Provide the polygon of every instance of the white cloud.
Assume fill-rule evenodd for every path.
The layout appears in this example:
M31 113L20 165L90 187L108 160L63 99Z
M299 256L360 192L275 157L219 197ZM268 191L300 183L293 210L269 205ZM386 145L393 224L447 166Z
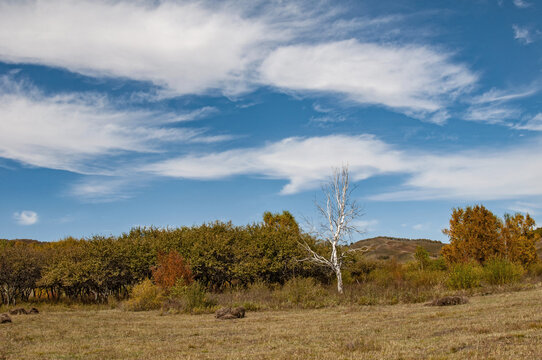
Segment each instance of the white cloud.
M523 98L531 96L535 94L541 90L539 84L532 84L532 85L518 89L506 90L502 90L493 88L479 96L475 97L471 102L475 104L480 104L498 102L504 102Z
M355 221L353 225L354 225L363 232L370 232L375 231L376 228L379 223L379 220L375 219L372 219L368 220L359 220Z
M379 175L402 174L407 176L399 190L371 196L372 200L408 200L451 199L483 200L506 199L542 195L542 166L539 154L542 153L542 142L537 142L514 147L493 149L483 148L452 154L442 154L417 151L402 151L370 135L351 136L335 135L323 137L303 138L290 138L258 148L251 148L199 155L185 156L146 166L141 170L163 176L198 179L217 179L239 175L252 175L289 181L282 190L285 195L316 188L327 179L332 167L348 163L353 179L357 181Z
M529 44L533 42L533 39L529 29L521 27L517 25L513 25L514 37L515 39L524 44Z
M467 110L463 116L464 120L483 122L490 124L498 124L507 126L516 129L536 130L537 118L527 122L523 121L523 112L519 106L509 104L510 102L535 95L540 91L540 84L536 82L526 86L504 90L493 88L486 92L474 98L470 101L471 105Z
M530 6L532 4L524 0L513 0L513 3L516 7L521 8L526 8Z
M289 194L318 186L322 180L328 176L332 168L348 162L354 179L359 180L378 174L406 171L408 165L402 162L401 155L386 144L370 135L352 136L333 136L306 138L290 138L258 148L241 149L203 155L191 155L172 159L148 165L141 170L163 176L199 179L216 179L238 175L253 175L264 176L271 179L285 179L290 182L283 188L282 193Z
M0 2L0 61L33 63L60 67L91 76L121 77L152 82L171 94L202 94L216 91L232 97L259 86L271 85L287 90L343 94L355 102L390 107L420 117L425 113L443 109L451 99L474 83L477 78L464 65L456 64L445 51L420 45L404 45L381 44L382 26L392 27L401 17L339 19L335 16L345 10L335 4L302 1L289 3L276 2L198 1L90 1L37 0ZM361 40L339 40L351 37L355 33Z
M490 148L484 148L452 154L437 155L433 154L410 158L412 169L410 176L403 184L401 190L384 194L372 196L373 200L416 200L441 199L491 200L517 198L542 195L542 166L539 154L542 153L542 142L538 142L512 147L494 149Z
M538 113L538 114L531 118L525 122L517 124L513 126L516 129L523 130L538 131L542 131L542 113Z
M516 202L509 206L508 205L508 209L514 212L518 212L526 214L527 213L531 215L536 215L536 214L542 207L540 203L517 201Z
M467 120L472 121L482 122L490 124L505 124L507 120L518 120L521 115L521 110L513 107L496 104L498 105L473 106L469 108L463 119Z
M141 185L143 179L137 178L105 177L101 177L86 177L72 185L68 191L67 194L75 197L84 202L95 203L100 203L111 202L131 198L133 194L133 190Z
M24 210L26 211L16 212L13 215L13 216L16 222L20 225L29 226L27 225L32 225L37 223L39 219L38 215L36 212L28 210Z
M29 165L85 173L109 173L115 166L111 166L115 157L129 153L150 153L160 151L163 144L170 142L206 142L224 140L220 137L208 137L202 134L203 130L171 127L172 123L194 119L210 110L206 108L179 115L146 111L117 109L105 97L94 94L79 93L63 95L46 96L32 86L19 83L7 77L0 77L0 153L0 157L15 160Z
M198 93L217 88L234 93L243 89L247 67L259 56L260 47L273 36L280 37L284 35L269 31L263 20L253 21L226 4L216 3L206 6L201 2L179 2L167 1L154 3L143 1L86 1L39 0L35 1L10 1L0 3L0 59L4 61L37 63L63 67L73 71L93 76L105 76L124 77L152 82L164 86L178 94Z
M464 66L452 62L449 55L424 46L411 45L407 46L385 45L360 42L356 40L346 40L313 45L295 45L278 48L261 65L262 81L286 90L305 91L343 94L353 101L366 104L376 104L405 110L416 115L435 112L442 109L458 94L464 91L474 84L477 77Z

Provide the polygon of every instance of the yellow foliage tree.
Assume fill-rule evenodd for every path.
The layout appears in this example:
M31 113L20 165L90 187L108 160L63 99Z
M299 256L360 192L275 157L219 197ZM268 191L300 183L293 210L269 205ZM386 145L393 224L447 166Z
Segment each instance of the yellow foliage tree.
M503 246L500 235L500 231L502 226L500 219L482 205L477 205L473 207L459 208L454 209L451 216L449 229L444 229L443 233L449 236L450 240L450 244L446 245L442 248L442 256L449 262L465 262L472 260L482 263L495 256L503 251Z
M529 214L525 216L519 213L512 216L513 215L505 214L504 222L501 234L502 236L504 251L504 257L513 262L517 262L528 265L538 261L538 256L536 250L536 242L540 239L540 235L534 231L535 221L531 218Z
M449 229L444 229L443 233L449 236L451 242L442 248L441 253L446 260L451 263L472 261L476 261L481 264L495 257L501 257L514 262L525 264L530 264L538 260L535 244L541 236L534 232L535 221L527 214L505 215L504 222L482 205L477 205L473 207L459 208L454 209L451 216Z

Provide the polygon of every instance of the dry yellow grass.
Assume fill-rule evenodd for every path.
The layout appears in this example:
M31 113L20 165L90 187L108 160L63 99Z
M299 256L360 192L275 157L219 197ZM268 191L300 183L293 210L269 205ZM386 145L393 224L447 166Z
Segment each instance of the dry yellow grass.
M347 308L343 307L314 310L271 311L247 314L247 318L233 321L218 321L211 315L161 315L157 312L134 313L112 310L45 311L35 316L13 316L13 324L0 324L0 359L321 359L542 359L542 288L529 291L474 297L469 304L449 307L429 307L418 304Z

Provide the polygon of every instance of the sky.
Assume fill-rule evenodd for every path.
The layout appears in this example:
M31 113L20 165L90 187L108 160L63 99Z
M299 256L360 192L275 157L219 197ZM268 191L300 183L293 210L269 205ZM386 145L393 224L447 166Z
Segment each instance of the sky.
M176 227L220 220L240 225L261 221L263 212L288 210L303 224L303 218L318 222L314 202L321 198L321 188L335 168L347 164L356 189L353 196L365 213L356 223L365 233L358 237L389 236L443 240L452 208L483 204L499 216L517 212L527 213L542 222L542 0L450 0L432 1L398 0L322 1L124 1L0 0L0 238L31 238L49 242L68 236L118 235L136 226Z

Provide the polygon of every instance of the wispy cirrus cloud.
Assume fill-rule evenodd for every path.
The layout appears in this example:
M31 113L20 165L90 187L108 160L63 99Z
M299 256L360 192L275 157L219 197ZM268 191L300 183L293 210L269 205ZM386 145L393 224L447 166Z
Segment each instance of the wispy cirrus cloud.
M251 175L262 176L272 179L282 179L290 181L283 189L281 193L288 194L295 193L305 189L317 187L328 174L331 168L344 163L349 163L355 180L362 180L377 174L398 172L405 169L408 165L402 162L401 155L383 142L370 135L351 136L334 136L307 138L289 138L257 148L239 149L207 154L194 154L171 159L148 165L141 169L144 172L162 176L197 179L217 179L239 175Z
M528 119L527 120L514 125L513 127L516 129L523 130L538 131L542 131L542 113L539 113L534 116Z
M513 0L513 4L517 7L522 9L530 7L532 5L531 3L524 0Z
M67 190L66 195L73 196L83 202L92 203L103 203L119 201L131 198L134 194L135 189L141 187L145 179L131 176L89 176L82 179L71 185L69 189ZM132 174L125 174L128 175L134 175Z
M535 82L527 86L522 87L518 88L506 89L506 90L494 88L491 89L478 96L474 97L471 101L471 103L476 104L482 104L500 102L500 103L510 101L516 100L529 97L534 95L538 93L541 89L540 84Z
M0 61L32 63L65 68L72 71L96 77L119 77L151 82L173 95L217 93L234 96L258 87L271 85L285 91L309 93L323 92L345 96L356 103L388 107L414 116L442 122L445 117L425 115L443 109L459 94L465 91L477 81L477 75L472 73L467 66L456 62L451 54L442 49L405 40L381 42L382 29L391 29L403 17L391 14L386 17L342 19L335 16L346 10L327 2L298 1L286 4L274 2L159 1L88 1L36 0L0 3Z
M196 118L210 110L199 109L191 113L176 114L142 110L116 108L104 95L81 93L72 93L56 95L46 95L30 84L14 80L9 76L0 77L0 157L9 159L33 166L65 170L81 173L114 173L117 166L116 159L131 153L143 154L163 151L163 146L169 143L187 143L220 141L226 139L220 136L206 136L203 129L173 127L172 124Z
M474 149L453 154L433 154L427 153L411 160L412 170L407 180L401 185L402 189L372 196L372 200L391 201L406 200L461 199L479 201L530 197L542 195L542 185L538 179L542 176L541 161L539 155L542 150L542 143L540 137L533 142L515 146Z
M229 94L244 90L246 70L261 49L260 44L272 39L269 35L282 36L268 31L265 22L245 19L242 14L225 4L215 3L206 7L203 2L88 1L36 0L38 1L0 2L0 59L4 61L34 63L66 68L72 71L99 77L104 76L121 77L152 82L178 94L193 94L215 89L222 89Z
M480 106L470 107L469 109L463 118L466 120L472 121L483 122L489 124L506 124L510 120L518 120L523 112L518 108L513 107L505 105L486 105L484 106Z
M527 213L531 215L535 215L539 212L542 207L540 203L525 201L517 201L508 206L508 209L514 212Z
M262 81L287 91L306 91L314 93L334 93L344 95L352 101L363 104L376 104L403 110L416 116L421 116L441 110L456 96L465 91L476 82L477 77L464 66L453 62L451 56L424 46L406 45L407 46L381 45L361 42L357 40L346 40L314 45L294 45L278 48L267 57L261 67Z
M464 120L503 125L513 128L518 129L523 120L525 111L521 106L517 104L518 101L535 95L540 92L541 88L539 82L534 82L526 86L506 89L499 89L493 88L470 100L470 105L462 116Z
M354 180L358 181L378 176L403 174L406 178L398 190L370 196L372 200L391 201L441 199L462 199L479 200L506 199L525 196L542 195L542 184L539 180L542 175L542 166L539 155L542 151L542 141L515 147L491 149L483 148L455 153L435 153L427 151L402 150L371 135L347 136L343 134L322 137L302 138L289 138L257 148L240 149L204 154L194 154L171 159L146 166L140 171L162 176L196 179L219 179L234 176L257 176L288 181L281 191L285 195L316 188L326 179L332 167L348 164Z

